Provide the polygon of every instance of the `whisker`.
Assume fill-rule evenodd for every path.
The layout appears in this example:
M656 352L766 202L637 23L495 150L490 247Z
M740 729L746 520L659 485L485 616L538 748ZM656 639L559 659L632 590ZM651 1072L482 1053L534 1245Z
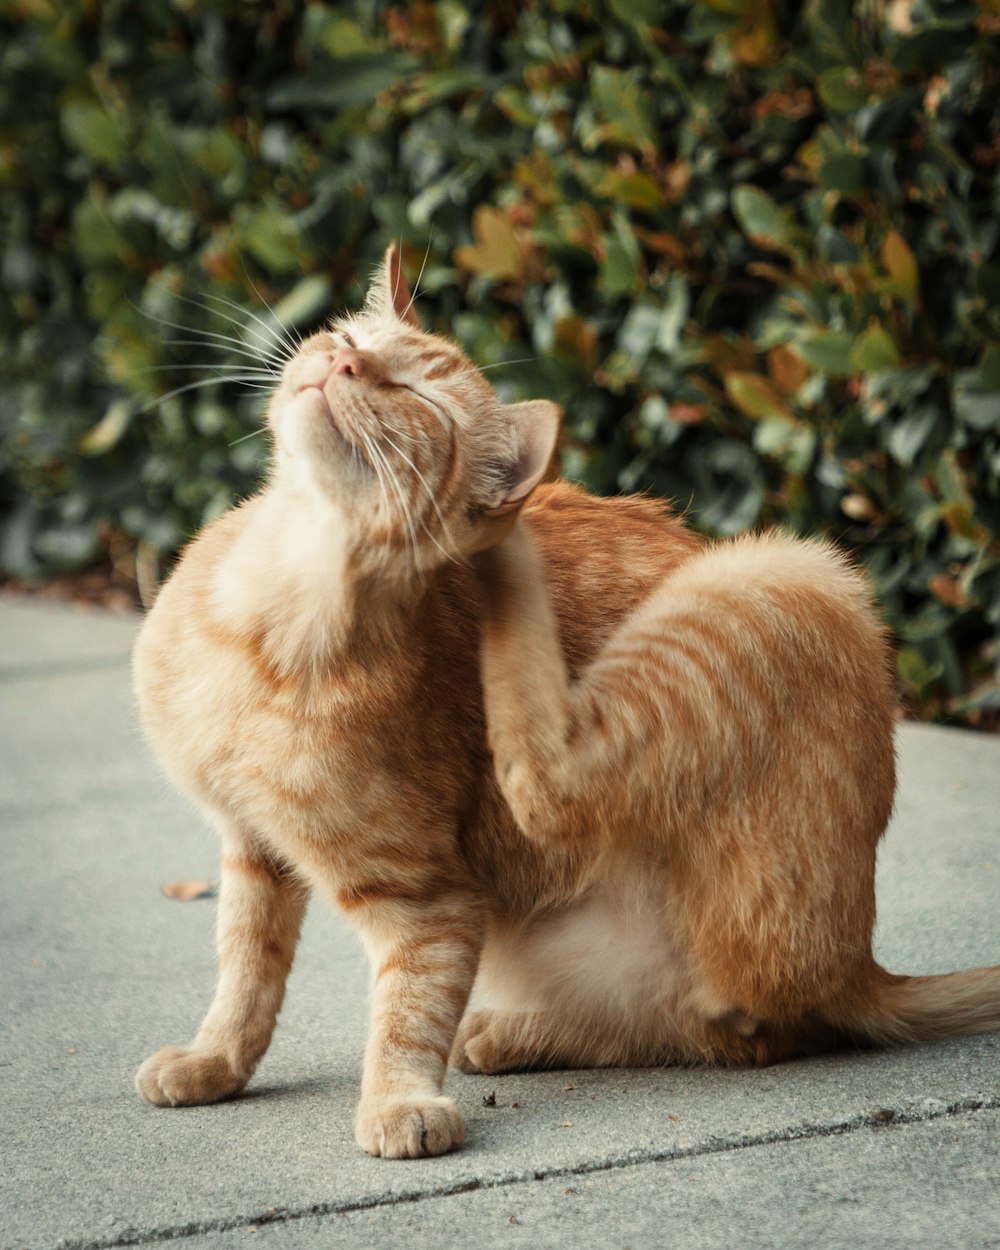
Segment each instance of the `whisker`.
M383 440L389 444L410 468L425 488L429 500L438 519L443 534L448 542L454 546L454 542L433 491L426 479L416 465L394 441L383 431L382 436ZM454 560L455 556L441 545L425 522L421 521L422 527L427 535L438 549L450 560Z
M419 568L418 542L415 527L408 503L397 475L394 470L383 449L379 447L375 440L366 435L366 445L378 458L384 467L388 477L389 484L399 502L399 511L406 523L412 549L413 566L415 570Z
M139 309L142 314L160 325L186 333L200 335L200 346L217 346L223 343L229 351L244 355L266 365L274 365L272 359L253 349L246 341L215 331L204 330L200 331L185 325ZM195 341L183 345L199 345L199 339Z
M401 234L397 243L398 254L395 279L392 292L392 302L394 308L395 306L400 282L403 274L402 265L403 240Z
M417 297L421 280L428 260L433 240L433 234L429 238L421 266L409 301L400 319L404 320L409 313L413 306Z
M207 291L204 298L214 301L214 305L182 295L177 298L214 316L221 317L241 332L242 338L238 340L241 345L251 347L246 336L250 335L257 341L256 354L276 364L283 364L292 353L287 352L281 338L276 336L273 329L251 309L213 291ZM264 333L247 324L246 317L251 318L264 328ZM225 306L235 310L242 315L238 318L225 312ZM253 288L259 299L259 293Z
M391 511L383 478L371 442L370 436L362 430L359 435L364 445L366 455L364 461L375 475L380 488L381 502L383 509L387 512ZM359 450L354 442L351 442L352 459L356 458L361 459Z
M377 450L373 445L370 436L362 430L360 434L372 469L375 474L379 486L382 509L389 525L393 510L390 505L383 472L384 462L378 455ZM388 533L382 551L382 563L383 567L388 563L390 552Z
M263 426L261 428L252 431L238 438L233 440L227 444L229 448L255 437L259 437L265 433L265 429Z
M178 293L173 297L215 318L220 318L239 332L239 337L232 335L224 335L217 331L202 330L163 319L152 313L144 314L159 322L192 333L209 335L228 341L241 348L252 350L259 359L264 354L260 344L249 343L246 336L248 331L260 338L259 334L246 324L247 310L240 305L216 295L212 292L206 292L206 298L229 304L243 314L242 318L237 318L203 299L196 299L190 296Z
M267 337L246 321L247 315L260 321L252 311L235 302L209 291L205 296L219 304L228 305L243 314L240 319L209 303L179 293L174 297L215 317L221 317L239 332L239 337L211 330L199 330L140 309L143 314L160 325L201 336L195 340L170 340L169 346L207 346L252 360L270 370L274 377L278 377L290 355L282 344L276 345L274 332L268 332Z
M286 359L290 359L297 352L302 341L301 337L289 332L275 313L272 307L262 295L248 274L244 264L244 275L254 293L270 314L274 324L277 328L280 342L285 346L287 352ZM251 312L255 319L273 338L274 330L264 320Z
M244 385L248 388L268 393L273 389L270 385L248 380L241 375L230 375L228 376L216 376L200 379L174 389L152 399L139 410L140 414L146 412L170 399L193 390L211 386L216 386L222 383L232 383Z
M538 360L538 355L532 357L501 361L486 365L478 366L479 371L482 372L506 366L511 366L526 363L532 363Z
M254 351L244 346L233 345L226 347L219 343L196 339L186 340L178 339L164 340L164 346L182 347L209 348L229 355L243 358L253 362L254 367L266 372L271 378L279 379L282 371L270 362L263 359L259 352Z
M373 440L372 447L385 467L389 483L399 503L399 511L406 524L411 554L412 566L416 571L419 567L419 544L408 501L404 492L398 476L384 452Z
M184 370L189 371L193 370L200 371L231 372L231 366L225 363L213 364L199 364L176 363L144 367L137 372L143 373ZM272 381L275 375L269 370L263 367L250 367L242 370L242 376Z

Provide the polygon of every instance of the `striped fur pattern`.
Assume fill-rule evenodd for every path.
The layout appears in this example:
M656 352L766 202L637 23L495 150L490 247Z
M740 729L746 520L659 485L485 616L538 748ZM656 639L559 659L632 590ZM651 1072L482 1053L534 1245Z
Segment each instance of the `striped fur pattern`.
M195 1105L232 1096L247 1083L271 1038L309 894L324 894L359 931L371 961L370 1029L356 1120L357 1141L369 1153L397 1158L442 1153L462 1144L463 1121L442 1088L447 1062L478 1073L553 1066L768 1062L853 1040L891 1043L1000 1026L1000 971L911 979L889 975L872 960L875 847L890 814L895 781L885 640L862 578L826 545L771 535L708 545L650 500L592 498L567 485L540 485L553 450L559 412L547 402L506 405L452 343L419 330L392 250L363 312L306 341L286 366L268 409L274 468L263 492L210 525L187 549L145 622L135 650L135 680L145 732L166 770L216 824L222 841L217 994L191 1045L160 1049L138 1071L138 1091L156 1105Z

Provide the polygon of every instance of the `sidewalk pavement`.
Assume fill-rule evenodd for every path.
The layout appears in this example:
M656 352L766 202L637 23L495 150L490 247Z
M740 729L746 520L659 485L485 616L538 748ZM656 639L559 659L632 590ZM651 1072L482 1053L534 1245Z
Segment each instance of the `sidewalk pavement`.
M655 1250L660 1247L1000 1247L1000 1033L889 1053L855 1054L747 1072L697 1070L603 1071L447 1079L469 1126L465 1150L433 1161L391 1162L368 1158L355 1147L350 1126L365 1033L366 970L359 946L341 921L318 899L310 910L275 1040L244 1097L215 1107L163 1110L144 1105L132 1090L133 1070L159 1044L188 1041L211 997L214 975L211 901L173 902L160 893L162 883L217 877L216 838L163 780L141 741L129 688L127 655L138 619L0 597L0 952L0 1248L18 1250L179 1243L183 1250L336 1247L422 1250L467 1246ZM902 779L895 818L880 855L878 955L894 971L931 972L1000 961L1000 739L905 724L899 734Z

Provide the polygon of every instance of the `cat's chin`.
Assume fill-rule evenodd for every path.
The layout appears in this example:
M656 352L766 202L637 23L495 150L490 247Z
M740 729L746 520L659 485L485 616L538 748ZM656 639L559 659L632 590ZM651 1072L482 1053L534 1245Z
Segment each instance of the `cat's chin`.
M332 488L336 496L345 485L368 482L375 476L373 468L363 450L344 432L336 418L327 396L319 386L307 386L298 391L279 414L278 421L283 436L280 441L295 457L311 467L312 474L328 493Z
M287 418L330 427L344 445L348 445L347 440L337 426L329 400L322 386L317 384L304 386L297 390L288 407Z

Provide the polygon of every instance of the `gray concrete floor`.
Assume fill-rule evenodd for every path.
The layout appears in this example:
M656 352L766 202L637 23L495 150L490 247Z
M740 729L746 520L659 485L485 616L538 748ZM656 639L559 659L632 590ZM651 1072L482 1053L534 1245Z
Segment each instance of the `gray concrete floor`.
M317 902L310 912L275 1041L244 1098L213 1107L160 1111L141 1103L131 1088L135 1066L157 1045L188 1040L212 994L212 901L174 902L159 893L163 882L216 877L216 838L159 775L136 728L126 662L136 619L0 598L0 1249L43 1250L178 1242L192 1250L243 1247L629 1247L1000 1247L1000 1035L796 1063L757 1072L619 1071L448 1078L468 1122L466 1150L441 1159L396 1163L367 1158L354 1145L350 1124L364 1041L366 971L358 944L338 918ZM896 972L931 972L1000 961L1000 740L907 724L898 733L902 771L897 811L880 858L878 954Z

